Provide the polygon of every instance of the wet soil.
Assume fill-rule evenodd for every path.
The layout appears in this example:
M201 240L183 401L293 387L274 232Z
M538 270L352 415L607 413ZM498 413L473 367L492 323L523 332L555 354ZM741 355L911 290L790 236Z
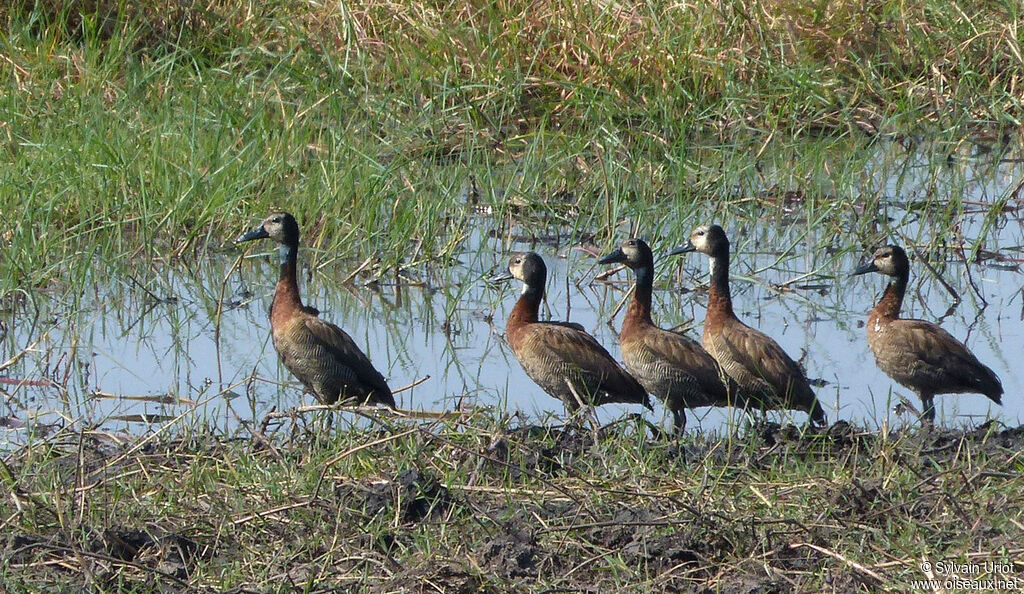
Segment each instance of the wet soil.
M0 575L10 589L46 587L154 591L212 591L226 588L218 576L245 566L229 580L235 592L290 589L392 592L646 591L756 593L800 591L870 591L895 584L906 569L891 559L916 560L909 551L889 551L889 563L862 570L835 557L864 558L856 539L881 547L880 531L920 526L922 537L972 542L982 550L1018 550L1020 534L1000 519L1021 497L1010 488L976 501L964 493L985 481L1007 480L1007 485L1020 487L1019 452L1024 450L1024 427L1003 429L990 423L967 431L940 428L882 435L840 422L818 431L764 422L748 428L741 437L676 441L660 436L653 440L641 424L605 432L579 427L509 426L471 433L422 431L413 435L417 456L400 455L384 445L369 450L369 473L323 472L320 482L267 474L267 484L209 484L193 489L161 491L163 483L189 474L199 459L290 468L309 462L310 450L331 446L311 443L271 448L259 440L170 439L139 446L84 437L71 449L53 448L46 476L59 478L83 499L67 508L46 494L15 454L7 462L19 483L2 510L7 525L0 547L7 568ZM632 469L618 449L631 444L647 462ZM892 469L906 470L913 480L897 480Z

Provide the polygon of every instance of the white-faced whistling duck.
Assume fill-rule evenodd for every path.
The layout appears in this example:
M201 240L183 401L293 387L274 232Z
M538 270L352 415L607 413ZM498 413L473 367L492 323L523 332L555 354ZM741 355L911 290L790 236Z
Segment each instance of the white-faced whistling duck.
M507 272L494 277L491 281L506 281L514 278L523 282L523 292L509 315L506 326L506 339L528 376L550 395L562 401L568 412L575 413L581 405L598 405L616 402L642 404L650 409L651 405L646 390L615 361L605 348L577 324L565 322L538 321L539 308L544 295L546 276L546 267L541 257L534 252L513 254Z
M711 275L702 344L738 385L749 405L762 409L794 409L806 411L812 423L821 424L825 422L824 412L800 366L770 337L742 323L733 312L729 283L729 241L723 229L717 225L696 227L685 245L671 251L670 255L696 251L709 255Z
M635 290L622 323L619 340L624 362L627 369L649 392L661 399L672 412L677 433L681 433L686 426L685 408L705 406L725 406L734 404L735 386L731 397L721 369L715 360L699 343L684 335L659 328L652 322L651 311L654 270L653 255L648 245L641 239L628 239L612 252L599 260L600 264L623 263L634 271L636 278Z
M889 245L874 251L872 260L854 271L850 276L878 272L892 278L878 303L869 313L867 323L867 335L869 347L876 359L877 366L895 381L916 393L923 402L923 419L926 424L934 424L934 395L939 394L964 393L981 393L996 403L1001 405L1002 385L997 375L974 356L965 345L940 327L927 321L912 319L900 319L899 314L909 277L909 260L904 250L899 246Z
M360 404L373 402L394 408L395 402L392 393L383 376L376 369L347 333L338 327L319 318L317 310L302 305L296 275L296 265L299 240L299 228L293 216L287 213L274 213L265 219L259 226L237 238L235 244L269 237L280 245L280 274L269 313L273 343L285 367L309 389L323 404L332 404L338 401Z

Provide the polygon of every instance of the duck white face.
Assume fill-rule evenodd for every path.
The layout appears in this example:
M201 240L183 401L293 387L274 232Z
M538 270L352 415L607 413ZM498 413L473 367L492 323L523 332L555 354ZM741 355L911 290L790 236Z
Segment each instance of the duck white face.
M909 261L905 251L901 247L894 245L889 245L878 249L872 254L872 260L860 267L851 274L850 276L864 274L870 272L877 272L888 276L895 277L906 274L909 269Z
M723 229L717 225L703 225L696 228L690 235L686 244L670 251L668 255L673 255L691 252L699 252L709 256L712 276L720 264L727 263L729 255L729 241Z
M689 240L689 244L693 250L703 253L710 256L724 256L728 254L729 246L729 241L723 228L718 225L703 225L696 228L691 234Z
M238 243L260 239L269 238L280 244L297 245L299 232L297 223L292 215L288 213L280 212L271 214L257 227L237 238L234 242Z
M624 262L633 267L643 264L645 259L644 256L650 254L650 249L643 240L635 238L625 240L619 247L625 257Z
M528 285L526 282L526 278L524 270L525 259L525 254L515 254L510 260L508 267L509 272L511 273L512 277L523 282L521 293L526 293L528 289Z
M490 279L490 282L499 282L514 279L520 280L523 284L523 294L527 293L531 289L543 291L544 284L546 279L546 267L541 257L532 251L523 253L513 253L508 265L508 272L500 274Z
M645 266L650 266L653 261L653 255L649 247L644 240L637 238L631 238L624 241L613 251L598 260L598 264L624 263L629 267L634 269Z
M288 223L295 220L291 216L285 213L275 213L265 219L262 226L270 238L279 243L284 243L288 234Z
M872 261L878 272L891 276L897 276L902 269L906 269L909 263L906 254L903 249L897 246L891 245L879 249L874 252Z
M724 264L718 260L727 260L729 252L729 241L723 229L717 225L703 225L698 227L691 233L686 247L688 251L696 251L709 256L710 273L714 275L718 266Z
M710 226L702 225L693 230L689 238L689 241L695 251L696 251L706 254L710 253L709 244L709 238Z

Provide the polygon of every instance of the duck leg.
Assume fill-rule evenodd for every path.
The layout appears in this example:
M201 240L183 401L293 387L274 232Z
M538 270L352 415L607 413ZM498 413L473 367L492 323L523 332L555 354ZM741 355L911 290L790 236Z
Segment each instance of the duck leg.
M682 436L685 431L686 421L684 409L680 408L672 411L673 417L673 422L675 434L678 437Z
M742 410L745 422L744 430L748 432L754 429L758 425L759 417L749 405L748 406L744 406Z
M920 393L919 396L922 402L922 424L925 426L933 426L936 414L934 404L934 395L924 393Z
M581 408L587 408L587 402L582 397L573 382L568 377L564 381L569 391L573 398L575 405L572 412ZM567 404L566 409L570 408Z
M808 415L807 426L827 426L828 422L826 417L820 404L816 399L811 404L808 410Z

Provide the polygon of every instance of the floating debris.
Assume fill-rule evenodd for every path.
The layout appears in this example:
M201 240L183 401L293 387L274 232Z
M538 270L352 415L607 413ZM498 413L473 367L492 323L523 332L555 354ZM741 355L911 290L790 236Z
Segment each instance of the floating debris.
M182 405L187 406L196 405L195 401L170 394L144 395L127 395L108 393L96 390L90 394L96 398L111 399L133 401L150 402L160 404Z

